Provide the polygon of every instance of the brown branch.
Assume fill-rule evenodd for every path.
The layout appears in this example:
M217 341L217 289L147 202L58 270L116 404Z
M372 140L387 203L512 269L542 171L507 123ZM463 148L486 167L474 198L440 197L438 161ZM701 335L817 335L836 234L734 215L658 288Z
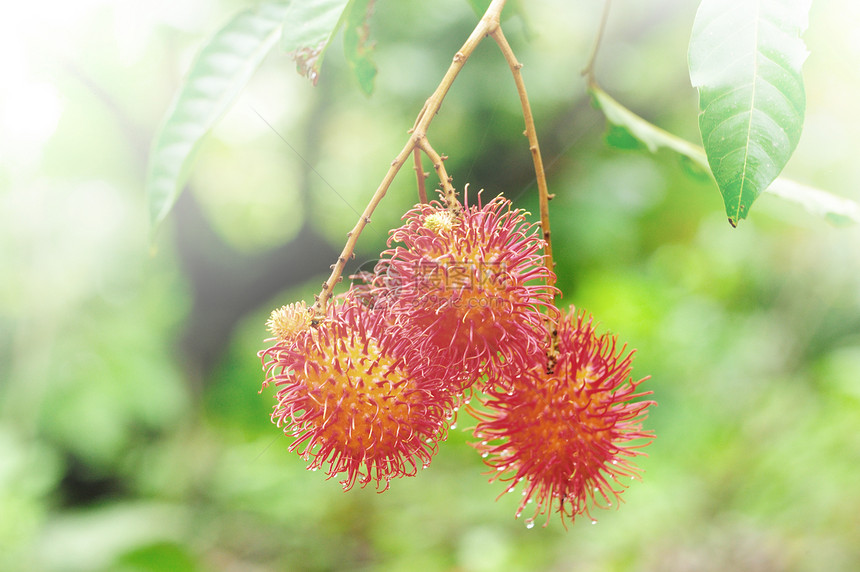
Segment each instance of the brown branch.
M425 136L417 143L418 147L426 153L431 161L439 179L442 189L443 196L442 199L447 209L455 213L459 213L460 207L456 191L452 184L452 177L448 175L444 162L448 156L438 154L430 144Z
M331 275L323 285L320 293L316 296L312 310L317 318L324 315L335 285L342 280L342 273L348 259L352 257L358 237L371 219L371 215L388 190L394 178L415 148L419 147L427 153L426 138L427 129L440 108L443 100L460 71L481 41L499 29L501 13L506 0L492 0L484 15L461 48L454 56L452 62L437 88L425 103L414 124L409 141L392 162L388 171L355 226L348 234L347 242L332 269ZM442 166L440 175L444 176L443 188L448 177Z
M423 167L421 157L421 150L416 146L413 151L414 161L418 187L418 192L419 202L423 204L429 203L426 190L426 180L429 174L423 170Z
M496 27L491 34L501 50L512 72L521 103L522 110L525 123L525 134L528 138L529 146L532 155L539 195L540 216L543 238L545 242L544 253L544 264L551 273L547 281L549 286L553 286L555 282L554 265L552 249L548 201L555 196L548 193L545 172L538 142L534 121L521 71L522 64L518 62L500 27Z

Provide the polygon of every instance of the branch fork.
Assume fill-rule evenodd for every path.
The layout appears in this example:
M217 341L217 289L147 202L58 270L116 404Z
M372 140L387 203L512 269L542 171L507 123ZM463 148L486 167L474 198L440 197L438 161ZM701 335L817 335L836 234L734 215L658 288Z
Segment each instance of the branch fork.
M432 146L427 137L427 131L455 79L476 48L485 37L492 37L499 47L512 72L521 103L526 128L524 132L528 140L533 160L539 194L542 235L545 242L544 262L548 269L554 270L548 209L549 195L533 118L521 73L522 64L518 62L502 31L501 16L506 0L492 0L486 11L464 44L453 56L452 62L435 91L426 101L416 119L407 142L391 163L387 172L355 226L347 235L347 241L341 254L332 268L332 273L323 285L311 309L315 320L322 320L336 284L342 280L342 274L347 260L353 256L358 237L370 221L370 217L387 192L396 175L412 154L418 185L419 202L428 201L425 182L429 174L424 172L421 157L422 151L431 162L440 182L443 203L454 213L459 213L461 207L451 178L444 166L445 155L440 155Z

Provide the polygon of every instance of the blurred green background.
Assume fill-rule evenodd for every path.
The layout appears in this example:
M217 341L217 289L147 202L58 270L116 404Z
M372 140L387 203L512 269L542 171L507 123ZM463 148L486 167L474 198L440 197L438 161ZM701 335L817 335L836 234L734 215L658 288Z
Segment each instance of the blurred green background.
M295 75L292 61L274 52L204 147L182 199L150 247L143 183L150 139L200 44L246 2L87 0L71 3L17 2L0 10L0 570L70 571L409 570L450 571L799 571L860 569L860 241L858 227L836 228L790 204L765 195L736 231L728 225L716 187L671 155L618 151L604 145L604 118L588 104L581 75L601 10L600 2L535 0L504 26L524 69L548 173L562 304L583 307L637 351L634 369L658 402L645 425L659 436L640 463L646 474L624 494L625 504L565 530L557 519L530 530L513 518L518 498L495 499L503 487L488 484L462 418L429 469L379 495L372 490L341 491L338 483L309 472L269 420L273 392L257 394L263 377L258 358L270 309L316 293L353 223L406 139L406 131L477 20L466 1L378 2L372 26L379 72L374 96L364 98L346 67L338 40L328 53L318 87ZM814 3L806 38L811 54L804 68L809 105L803 137L785 175L860 201L860 106L860 5L850 0ZM470 60L431 127L430 138L458 185L504 193L518 205L537 213L533 175L513 81L495 45L487 41ZM596 72L607 91L650 121L697 143L696 96L686 73L686 47L697 3L692 0L616 1ZM355 266L372 261L404 211L415 201L414 175L406 166L360 241Z

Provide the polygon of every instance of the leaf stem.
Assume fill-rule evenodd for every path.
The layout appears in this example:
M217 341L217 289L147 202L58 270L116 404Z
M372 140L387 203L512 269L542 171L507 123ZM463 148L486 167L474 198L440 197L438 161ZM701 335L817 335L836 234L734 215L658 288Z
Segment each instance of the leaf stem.
M653 154L662 148L667 148L688 159L713 179L704 149L649 122L631 111L606 93L595 80L589 87L589 93L597 104L609 123L625 128ZM764 192L798 204L812 214L820 216L834 225L860 224L860 204L854 201L834 194L828 191L805 185L783 177L777 177Z

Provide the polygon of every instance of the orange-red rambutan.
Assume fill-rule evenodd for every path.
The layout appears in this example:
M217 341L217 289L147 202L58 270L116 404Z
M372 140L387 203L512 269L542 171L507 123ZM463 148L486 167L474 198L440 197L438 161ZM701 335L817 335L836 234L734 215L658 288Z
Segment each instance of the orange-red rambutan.
M415 475L419 467L426 467L446 434L446 419L451 413L453 396L442 381L444 370L411 354L406 337L382 315L348 300L339 306L332 304L322 324L302 330L288 340L280 340L261 354L267 375L262 387L273 384L278 388L272 420L294 439L289 448L310 462L310 470L324 469L330 478L343 473L342 486L349 490L357 481L362 487L374 481L378 490L385 490L392 478Z
M365 297L376 307L384 307L401 325L414 331L412 336L424 353L437 356L462 374L461 390L485 374L492 381L496 381L502 368L524 369L533 358L544 354L547 340L545 320L555 320L556 312L552 304L555 288L546 284L555 278L544 265L540 249L545 245L534 225L526 222L524 211L512 208L510 201L500 196L482 205L479 196L478 205L467 205L456 215L435 202L417 205L404 215L404 225L392 231L389 242L402 244L383 252Z
M592 321L581 314L576 318L571 312L560 320L558 334L558 359L551 373L547 373L546 360L521 373L506 387L489 388L474 434L480 441L475 445L493 471L491 479L507 483L506 492L513 492L519 483L523 484L523 499L516 514L518 518L529 502L536 502L535 514L526 522L530 528L538 515L546 513L548 522L552 509L559 512L563 522L583 513L590 517L589 506L609 507L626 486L622 479L638 478L639 471L630 459L642 453L637 449L651 442L653 434L641 428L651 401L631 401L651 392L637 392L637 386L644 380L634 381L630 378L632 352L624 356L626 347L618 347L614 336L596 334Z

